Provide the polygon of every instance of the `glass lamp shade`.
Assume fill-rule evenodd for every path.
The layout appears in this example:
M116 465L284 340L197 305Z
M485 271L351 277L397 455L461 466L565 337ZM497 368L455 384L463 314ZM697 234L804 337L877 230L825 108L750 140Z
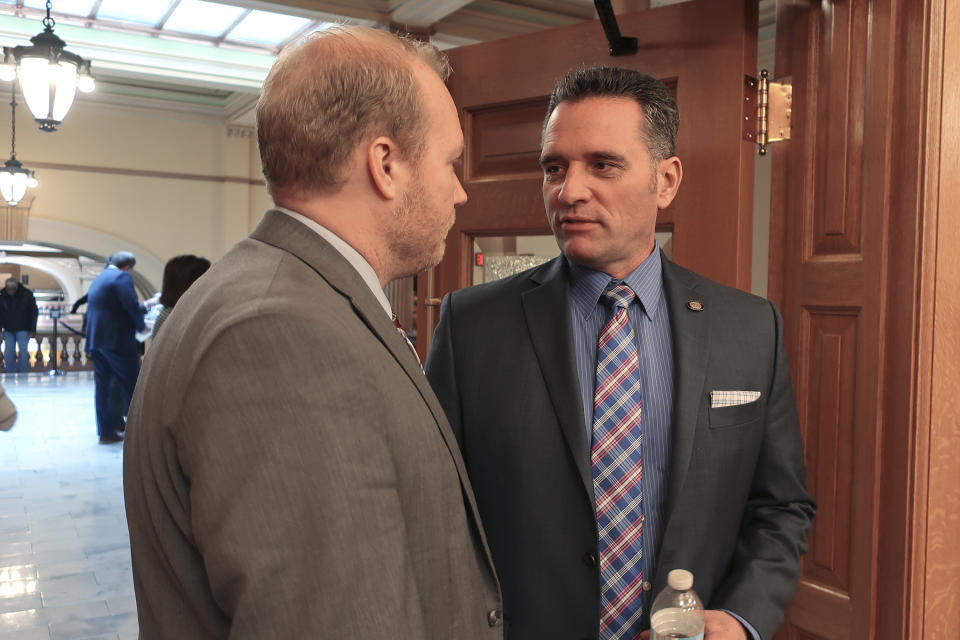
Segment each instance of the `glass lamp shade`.
M78 71L77 64L63 59L56 63L52 63L46 58L31 57L25 55L20 60L19 76L21 89L28 106L41 130L54 131L68 112L76 96Z
M95 87L95 82L92 76L87 72L81 71L77 81L77 86L78 90L84 93L90 93L94 91ZM2 68L0 68L0 73L2 73Z
M22 199L26 192L30 178L28 172L24 171L11 170L7 168L0 169L0 194L9 206L16 206Z

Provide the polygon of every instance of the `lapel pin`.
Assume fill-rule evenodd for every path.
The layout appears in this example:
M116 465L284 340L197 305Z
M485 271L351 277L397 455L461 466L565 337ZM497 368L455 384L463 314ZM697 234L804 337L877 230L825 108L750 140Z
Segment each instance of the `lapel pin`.
M687 306L691 311L698 312L703 311L704 307L703 303L697 300L691 300L687 302Z

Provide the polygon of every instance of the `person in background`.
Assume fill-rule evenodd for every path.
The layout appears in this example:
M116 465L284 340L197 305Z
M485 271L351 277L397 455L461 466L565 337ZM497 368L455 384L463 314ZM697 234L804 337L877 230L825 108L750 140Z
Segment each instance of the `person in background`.
M27 373L29 365L29 357L28 346L30 338L35 336L38 318L38 307L33 292L14 278L8 278L0 295L0 322L5 347L4 354L6 373Z
M79 308L87 304L88 297L87 294L84 294L73 303L70 310L70 314L76 314L79 312ZM84 325L85 328L85 322Z
M542 134L542 194L548 220L563 256L513 277L446 295L426 371L460 442L502 584L508 640L567 638L634 639L649 630L649 608L671 569L690 569L705 604L706 640L772 638L795 591L815 506L806 488L801 435L783 340L783 322L773 303L691 273L665 257L654 240L658 211L671 204L680 186L683 168L674 151L680 114L668 88L651 76L623 68L601 67L574 71L560 80L551 96Z
M123 251L112 255L108 265L91 284L87 294L87 325L85 351L93 362L97 427L100 444L109 444L123 440L119 432L124 431L124 421L139 373L141 348L135 333L145 331L144 310L138 299L131 273L136 263L134 254Z
M464 143L455 106L443 82L450 70L444 56L432 46L369 28L331 27L283 50L266 79L257 108L257 133L264 175L274 204L250 235L232 248L184 293L148 353L131 408L124 454L124 488L140 634L146 640L302 638L436 640L500 640L503 629L498 585L456 442L415 355L393 323L384 285L438 264L458 205L467 199L455 172Z
M87 305L88 295L84 294L73 303L70 310L70 315L78 314L80 307ZM86 335L87 317L85 311L82 315L81 334Z
M211 262L205 258L190 254L173 257L165 264L161 291L158 304L159 310L154 320L152 334L155 339L160 329L179 300L188 287L209 269Z

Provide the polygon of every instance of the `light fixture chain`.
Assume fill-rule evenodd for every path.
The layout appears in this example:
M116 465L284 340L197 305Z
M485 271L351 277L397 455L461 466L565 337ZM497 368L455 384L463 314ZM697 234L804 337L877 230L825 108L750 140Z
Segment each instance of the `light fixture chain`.
M44 25L47 30L52 30L55 25L55 20L51 17L50 13L52 8L52 0L47 0L46 5L46 17L42 20L42 24Z
M11 111L11 157L15 159L15 137L16 133L15 114L17 105L16 100L16 82L14 82L12 90Z

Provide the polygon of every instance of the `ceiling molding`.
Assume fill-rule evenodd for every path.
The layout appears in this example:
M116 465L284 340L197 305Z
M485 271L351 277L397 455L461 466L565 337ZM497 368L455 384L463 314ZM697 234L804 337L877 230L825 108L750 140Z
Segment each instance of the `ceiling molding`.
M471 39L479 42L505 37L525 34L549 28L564 26L582 21L581 19L565 15L526 8L498 0L479 0L442 20L434 25L437 35Z
M405 0L391 11L391 20L396 23L421 27L428 27L457 11L469 4L474 0Z

